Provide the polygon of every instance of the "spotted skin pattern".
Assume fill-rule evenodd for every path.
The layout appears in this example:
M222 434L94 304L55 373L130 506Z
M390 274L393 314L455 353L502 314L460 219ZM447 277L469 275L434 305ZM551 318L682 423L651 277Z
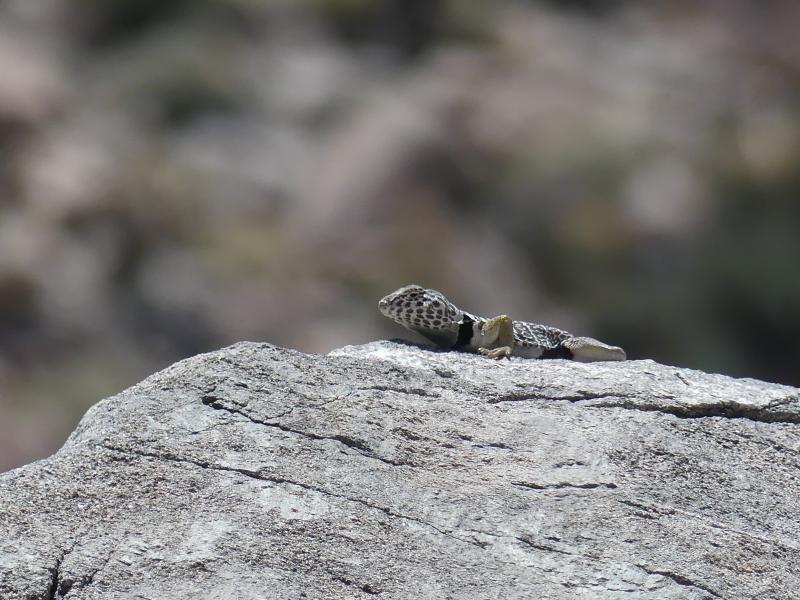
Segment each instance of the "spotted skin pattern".
M413 285L404 287L383 299L379 305L383 313L397 322L404 325L412 325L418 328L433 329L447 329L461 319L464 313L439 292Z
M459 308L445 297L441 292L416 285L409 285L392 292L379 301L379 309L382 314L403 326L422 335L444 348L455 348L477 352L497 359L513 355L531 358L564 358L587 362L610 360L626 360L625 352L620 348L586 337L576 337L565 331L553 327L522 321L513 321L505 315L491 318L478 317Z

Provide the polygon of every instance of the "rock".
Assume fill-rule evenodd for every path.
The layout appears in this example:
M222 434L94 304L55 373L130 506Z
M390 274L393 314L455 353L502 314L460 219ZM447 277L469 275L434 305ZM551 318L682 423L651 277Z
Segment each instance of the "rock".
M649 361L586 364L516 359L502 363L471 354L438 351L399 342L377 342L316 356L251 342L185 360L92 407L62 449L52 457L0 475L0 599L220 598L796 598L800 575L800 391L795 388L665 366Z

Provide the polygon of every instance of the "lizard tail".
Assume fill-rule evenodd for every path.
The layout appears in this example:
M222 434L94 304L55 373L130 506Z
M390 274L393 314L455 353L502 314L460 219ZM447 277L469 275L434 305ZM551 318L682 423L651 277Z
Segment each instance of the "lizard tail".
M571 353L574 360L581 362L612 361L621 361L626 360L626 354L622 348L609 345L589 337L573 337L563 341L562 346L568 349Z

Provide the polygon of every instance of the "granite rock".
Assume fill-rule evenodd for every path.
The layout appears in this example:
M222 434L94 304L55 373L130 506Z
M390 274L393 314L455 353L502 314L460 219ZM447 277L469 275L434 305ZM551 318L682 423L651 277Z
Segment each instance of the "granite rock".
M359 598L686 598L794 598L800 582L800 390L754 380L737 379L643 361L582 364L559 360L491 360L467 353L446 352L396 341L381 341L316 356L261 343L242 343L180 362L91 408L61 450L51 457L0 475L0 599Z

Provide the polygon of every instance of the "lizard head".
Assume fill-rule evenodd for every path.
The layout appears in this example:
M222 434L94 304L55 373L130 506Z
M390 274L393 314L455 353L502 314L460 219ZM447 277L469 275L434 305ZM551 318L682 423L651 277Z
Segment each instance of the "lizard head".
M460 317L460 311L438 291L424 288L418 285L408 285L388 294L379 301L379 310L383 315L408 328L416 330L428 330L449 329Z

